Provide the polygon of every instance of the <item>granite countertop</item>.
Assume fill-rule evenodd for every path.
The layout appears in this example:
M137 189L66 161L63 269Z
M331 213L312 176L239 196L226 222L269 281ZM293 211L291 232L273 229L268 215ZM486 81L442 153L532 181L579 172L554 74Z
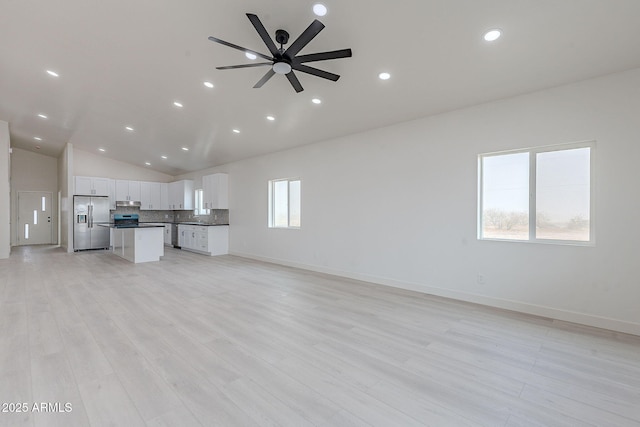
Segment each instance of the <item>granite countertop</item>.
M208 223L190 222L183 222L161 221L150 221L148 222L142 222L139 224L166 224L185 225L206 226L227 226L230 224L212 224Z
M227 226L230 224L212 224L206 223L188 222L179 222L174 224L180 225L184 225L203 226Z
M136 226L128 225L120 226L113 223L105 223L101 224L97 224L97 225L116 229L125 229L146 228L159 228L164 227L163 225L159 225L143 223L140 223Z

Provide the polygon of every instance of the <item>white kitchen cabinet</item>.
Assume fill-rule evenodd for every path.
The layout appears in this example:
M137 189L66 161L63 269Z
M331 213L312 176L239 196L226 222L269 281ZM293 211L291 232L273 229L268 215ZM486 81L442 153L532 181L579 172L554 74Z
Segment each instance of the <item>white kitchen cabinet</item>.
M170 183L169 182L168 190L169 210L194 210L194 186L192 180L182 180Z
M168 183L160 183L161 193L161 197L160 210L169 210L169 206Z
M228 174L222 173L203 176L203 207L206 209L228 209Z
M122 180L116 180L116 199L119 201L141 201L141 190L140 181Z
M109 195L110 209L115 211L116 207L116 186L115 181L114 179L110 179L109 186Z
M212 256L219 255L228 254L228 226L224 225L218 226L179 225L178 225L178 231L179 245L182 249Z
M192 242L194 238L192 236L193 226L182 225L178 225L178 243L181 248L185 249L189 249L193 246Z
M85 195L106 196L110 196L110 183L112 180L107 178L79 176L75 176L75 188L74 195Z
M143 210L161 210L161 183L155 182L140 182L140 200L141 204L140 209Z

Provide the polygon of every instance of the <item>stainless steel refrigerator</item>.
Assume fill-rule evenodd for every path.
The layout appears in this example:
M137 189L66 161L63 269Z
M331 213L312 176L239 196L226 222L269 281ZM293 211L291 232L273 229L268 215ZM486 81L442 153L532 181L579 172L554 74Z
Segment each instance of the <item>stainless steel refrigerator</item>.
M110 206L108 197L87 196L74 196L74 251L93 249L108 249L110 245L110 230L108 226L101 226L98 224L109 224L110 218L109 208Z

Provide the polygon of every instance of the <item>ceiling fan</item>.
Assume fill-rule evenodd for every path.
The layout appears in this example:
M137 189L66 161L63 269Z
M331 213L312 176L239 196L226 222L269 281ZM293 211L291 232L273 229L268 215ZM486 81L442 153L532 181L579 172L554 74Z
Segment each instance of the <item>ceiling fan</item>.
M279 28L275 34L275 42L279 44L281 48L278 48L256 14L246 13L249 19L269 50L271 56L260 53L225 41L211 36L207 38L212 41L256 56L265 59L270 62L263 62L219 67L215 67L220 70L268 66L272 67L267 72L253 87L260 88L276 74L282 74L286 76L297 93L304 90L293 70L306 73L333 81L337 81L340 76L336 74L305 65L304 63L351 57L352 53L351 49L346 49L296 56L325 26L320 21L314 20L304 32L285 50L283 46L289 42L289 33Z

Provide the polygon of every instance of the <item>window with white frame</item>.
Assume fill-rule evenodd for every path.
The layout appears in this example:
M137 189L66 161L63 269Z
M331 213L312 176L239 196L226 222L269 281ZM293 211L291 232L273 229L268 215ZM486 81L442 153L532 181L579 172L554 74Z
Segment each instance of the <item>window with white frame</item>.
M269 181L268 195L269 201L268 226L272 228L300 228L301 221L301 182L299 178L293 179L282 179Z
M195 192L195 208L194 212L196 216L205 215L209 215L210 211L209 209L204 209L203 206L204 206L203 197L204 194L202 189L196 189Z
M524 241L575 244L594 244L593 197L593 158L595 143L589 142L496 153L481 154L478 159L479 175L478 239Z

